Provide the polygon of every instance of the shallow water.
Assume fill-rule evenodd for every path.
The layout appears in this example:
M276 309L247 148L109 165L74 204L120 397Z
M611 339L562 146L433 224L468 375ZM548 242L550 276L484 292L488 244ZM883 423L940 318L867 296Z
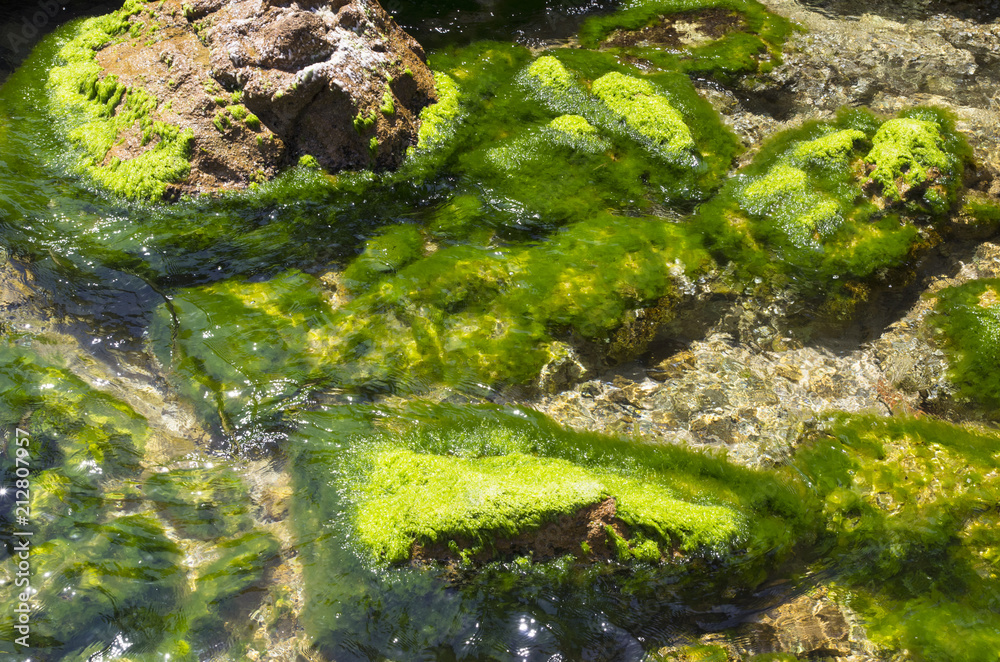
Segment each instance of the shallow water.
M530 409L504 404L574 337L634 357L638 340L615 333L630 309L687 297L721 250L747 256L748 272L775 259L730 247L709 229L692 226L691 215L720 189L741 146L678 66L707 67L725 81L739 72L714 70L721 55L707 52L694 64L663 58L649 80L684 113L700 156L685 162L615 124L595 102L564 108L524 76L536 48L573 37L586 17L608 14L610 3L390 4L386 6L427 47L432 67L464 79L468 120L439 151L414 157L399 174L329 176L301 167L248 194L152 206L109 199L72 174L71 155L46 113L42 85L66 26L58 30L0 87L0 235L5 252L32 274L35 304L9 314L0 348L0 420L6 439L5 485L16 479L16 429L24 425L30 438L32 571L39 578L30 639L36 659L251 659L263 647L260 631L280 642L309 640L308 654L339 660L647 660L663 647L696 643L704 633L722 632L734 642L754 640L749 624L765 610L833 580L856 594L899 647L913 647L923 659L973 659L996 641L996 542L987 530L996 508L993 436L949 442L950 429L900 427L933 450L913 476L943 465L942 480L968 479L968 492L893 492L907 518L901 524L863 501L892 478L882 450L862 432L878 425L866 419L813 438L788 466L755 472L685 450L566 431ZM496 560L483 566L387 566L358 543L355 463L385 438L419 452L487 457L503 453L476 439L481 425L519 431L531 445L516 450L608 472L609 480L644 479L698 505L732 508L746 524L728 550L702 550L677 563ZM545 123L572 109L601 130L598 146L554 140ZM806 317L825 301L800 273L804 248L793 239L779 249L776 271L801 280ZM561 61L590 77L627 68L603 52L566 50ZM0 508L5 533L4 600L12 605L16 510L8 498ZM974 634L965 645L940 637L921 648L919 629L957 621ZM837 171L820 181L821 192L848 200L855 194ZM13 620L4 620L0 656L15 658ZM885 613L906 607L914 622L886 623ZM896 265L895 259L856 266L858 276ZM718 199L730 205L744 192L730 185ZM960 593L978 578L983 582L970 598ZM852 115L838 129L869 121Z

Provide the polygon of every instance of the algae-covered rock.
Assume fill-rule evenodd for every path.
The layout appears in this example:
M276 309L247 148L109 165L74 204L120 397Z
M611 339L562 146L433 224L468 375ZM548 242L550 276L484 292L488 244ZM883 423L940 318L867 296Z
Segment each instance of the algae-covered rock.
M941 332L941 342L949 357L951 378L961 394L986 408L994 418L1000 411L1000 321L1000 279L993 278L972 281L959 286L944 289L938 293L935 312L929 322Z
M1000 536L995 512L1000 486L996 451L1000 438L995 431L925 419L902 418L844 417L837 419L798 453L793 463L812 481L824 503L824 514L831 537L828 555L839 567L837 582L850 589L849 605L866 620L868 635L876 642L891 649L907 649L918 659L978 660L994 655L1000 642L1000 620L994 607L1000 597Z
M717 471L738 471L679 451L665 454L600 437L562 431L536 416L532 424L488 411L459 412L461 423L439 420L436 425L401 434L389 432L358 438L339 471L346 477L352 522L361 549L381 562L399 562L414 555L424 559L458 558L482 560L527 553L539 560L568 553L588 559L609 558L658 562L663 559L754 555L765 538L783 550L804 532L771 530L769 505L760 511L753 504L757 499L734 485L722 488ZM734 477L738 484L752 479L749 475Z
M412 400L401 409L348 406L307 414L292 439L295 494L291 511L304 566L306 628L326 655L353 649L363 622L381 625L371 647L404 658L407 651L468 641L469 626L483 632L486 640L463 644L470 655L499 644L530 608L559 596L561 608L611 614L615 604L650 604L639 620L668 609L663 618L678 618L674 605L689 598L702 605L708 595L733 595L763 582L770 568L816 534L815 503L795 477L741 469L715 458L675 446L659 446L594 434L569 433L528 408L451 406ZM606 630L608 619L579 623L584 639ZM574 633L562 633L545 640L547 650L578 640ZM487 623L481 630L463 615ZM420 563L386 563L412 557Z
M863 111L842 112L834 122L812 123L773 137L750 164L723 188L719 195L700 210L697 221L705 228L707 239L741 271L756 277L779 274L795 281L795 287L805 294L827 297L828 311L842 315L867 296L867 290L876 280L888 280L893 269L898 269L937 239L962 190L963 167L972 158L967 144L945 112L917 108L885 121ZM896 182L910 193L902 201ZM878 179L880 187L869 185Z
M585 47L606 50L631 58L640 59L657 67L711 76L727 84L741 77L769 71L780 60L782 44L792 31L792 24L785 18L767 11L764 5L754 0L697 0L693 1L661 0L637 0L625 3L614 13L589 18L582 27L579 37Z
M305 153L329 169L398 166L408 146L416 142L419 111L434 99L433 84L422 50L375 2L362 6L322 4L306 8L251 2L209 3L194 9L179 0L152 2L131 0L115 13L70 24L63 28L47 83L47 110L63 133L80 150L79 169L111 193L139 200L244 187L268 178Z
M681 114L660 95L650 83L615 72L611 72L593 81L591 90L613 113L621 118L627 126L671 156L676 157L694 148L694 141Z
M872 138L872 149L865 158L869 171L867 183L880 190L880 194L888 204L914 199L923 207L936 214L947 212L954 203L957 191L961 187L964 161L972 156L969 146L955 140L953 127L947 116L927 111L885 121Z

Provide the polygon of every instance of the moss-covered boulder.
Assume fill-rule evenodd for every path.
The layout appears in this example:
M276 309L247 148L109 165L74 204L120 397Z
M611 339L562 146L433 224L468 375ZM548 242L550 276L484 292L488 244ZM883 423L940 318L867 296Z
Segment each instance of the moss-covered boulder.
M434 99L433 82L421 48L378 6L320 4L307 10L252 2L202 3L194 7L179 0L130 0L115 13L70 24L60 30L58 50L48 76L46 110L78 152L78 169L110 193L134 199L157 199L191 193L242 188L269 178L304 154L311 154L326 168L396 167L417 137L419 111Z
M462 644L468 656L492 650L532 614L545 624L545 649L565 649L606 632L608 619L573 621L573 630L559 630L543 608L558 599L561 613L617 613L613 605L646 604L649 610L621 610L614 627L639 627L656 613L678 626L684 617L676 604L710 604L713 596L741 594L757 586L796 549L809 548L819 529L818 504L793 474L750 471L687 449L568 431L529 409L435 405L413 400L401 408L340 406L301 416L302 425L291 438L294 494L291 511L305 573L305 626L322 650L331 656L358 646L364 623L378 624L377 634L363 639L382 655L406 658L406 652ZM483 633L483 639L469 639L469 628Z
M765 477L678 449L654 449L595 435L565 432L536 414L526 420L490 408L459 410L446 409L454 418L435 418L434 423L404 432L387 430L355 438L334 473L346 488L349 516L359 549L380 562L397 562L416 557L426 559L458 558L482 561L525 554L540 559L569 554L582 558L674 563L678 560L744 558L765 549L788 551L809 532L783 529L774 518L778 512L802 518L800 508L771 493ZM741 569L752 576L751 563Z
M827 297L832 311L849 312L854 303L865 298L870 285L892 279L892 274L949 231L948 222L964 192L963 172L972 155L965 138L956 131L953 119L943 111L918 107L890 119L878 118L866 111L843 111L834 122L814 123L780 134L766 143L752 163L737 174L712 201L703 206L696 219L721 258L731 260L746 276L787 278L806 296Z

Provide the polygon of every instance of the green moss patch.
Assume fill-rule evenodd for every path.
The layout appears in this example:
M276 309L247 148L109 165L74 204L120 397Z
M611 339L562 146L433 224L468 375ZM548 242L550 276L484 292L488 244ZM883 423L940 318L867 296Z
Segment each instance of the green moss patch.
M956 199L963 163L968 159L968 146L944 114L919 108L896 119L882 120L864 111L845 111L832 123L813 123L777 136L764 145L756 159L725 186L719 195L701 208L696 222L703 227L708 241L720 250L719 257L730 260L748 275L791 277L806 295L822 294L832 304L862 296L868 283L889 270L902 266L929 242L930 222L943 222L950 207L915 198L906 205L886 205L868 182L873 154L889 154L882 145L902 126L935 127L923 136L937 135L935 150L946 157L934 171L941 201ZM894 150L910 153L906 140ZM888 164L888 156L878 157Z
M979 660L994 656L1000 645L1000 618L994 608L1000 598L1000 537L996 509L1000 487L997 452L1000 444L998 433L923 419L885 419L844 416L797 454L794 464L808 476L825 502L824 513L831 535L831 548L824 553L838 567L838 582L850 590L850 605L865 618L868 636L890 649L907 649L917 660Z
M789 20L767 11L763 5L753 0L639 0L624 4L616 13L587 19L578 35L585 48L602 48L623 56L641 59L663 70L676 70L691 74L711 76L729 84L740 77L768 71L780 60L782 45L794 28ZM677 32L670 29L675 18L688 25L701 25L705 38L686 44L678 40ZM669 43L657 43L657 34L667 39Z
M986 279L973 281L956 287L946 288L938 293L935 313L929 321L941 332L942 343L948 354L951 366L951 377L962 395L983 406L995 417L1000 414L1000 324L1000 279Z
M602 101L632 129L671 156L675 157L694 149L694 141L680 113L664 98L658 95L652 83L615 72L610 72L594 81L591 90Z
M955 197L953 188L960 183L963 164L958 154L949 153L941 129L942 120L932 114L928 120L917 117L902 117L886 121L872 137L872 148L866 157L866 163L870 164L871 170L868 181L879 186L882 194L888 202L899 202L906 197L918 197L933 211L939 213L947 211ZM933 186L940 177L943 185Z
M141 3L130 2L121 10L105 16L80 21L67 28L68 38L58 51L56 64L48 73L48 113L57 120L62 130L81 151L77 167L112 193L133 199L160 199L169 184L182 181L190 174L190 159L193 137L192 131L153 120L153 114L160 102L139 88L127 89L112 76L104 76L96 60L97 51L123 34L129 24L127 18L141 9ZM124 139L125 134L130 131L139 133L142 145L152 145L136 157L123 161L107 157L113 146Z
M453 78L442 72L434 72L435 86L438 96L438 101L422 110L420 116L421 125L418 134L417 149L428 149L445 141L453 129L452 125L457 119L461 111L459 87Z

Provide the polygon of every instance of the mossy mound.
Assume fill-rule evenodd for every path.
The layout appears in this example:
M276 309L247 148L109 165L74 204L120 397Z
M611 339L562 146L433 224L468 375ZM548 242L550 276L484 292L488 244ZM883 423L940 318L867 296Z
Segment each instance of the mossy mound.
M581 43L588 48L600 48L624 57L641 60L657 68L713 77L725 83L731 83L741 77L769 71L780 59L782 45L793 29L790 21L767 11L763 5L753 0L635 0L624 4L617 12L588 19L579 33Z
M48 83L49 101L48 113L58 120L67 136L82 152L79 167L95 181L114 194L137 199L161 199L169 184L181 181L190 174L193 133L155 119L153 113L161 103L141 87L125 88L114 75L106 76L96 57L97 51L112 42L138 36L130 33L141 24L129 22L130 17L140 14L146 5L142 0L128 0L120 10L107 15L85 20L63 30L70 36L56 53L56 65L51 70ZM125 140L127 131L138 129L142 146L153 143L153 147L130 159L108 158L113 146Z
M993 418L1000 416L1000 320L1000 278L972 281L956 287L946 288L938 293L935 313L930 322L940 330L943 345L948 354L951 365L951 378L962 395L985 408Z
M494 649L533 605L557 598L572 613L616 613L614 605L656 603L647 612L618 611L636 628L664 608L676 629L684 616L677 603L707 604L713 596L752 590L797 550L810 545L819 530L818 506L795 475L750 471L689 449L568 431L531 409L433 404L412 399L403 408L348 406L305 414L291 441L294 496L291 510L305 572L306 628L326 654L349 650L360 643L365 623L380 625L376 636L363 635L370 648L395 659L462 641L469 657ZM567 650L593 638L607 622L576 622L545 641L546 650ZM485 638L469 643L468 614L475 614ZM413 554L423 563L387 563Z
M865 111L844 111L832 122L814 123L780 134L766 143L752 163L737 174L715 198L701 208L695 221L704 229L706 240L718 250L717 257L731 262L748 277L777 276L791 280L807 296L828 296L834 309L864 298L867 286L887 276L933 242L962 192L963 167L971 158L970 149L948 115L940 111L919 108L901 113L899 118L883 120ZM904 170L911 183L901 198L890 193L887 185L897 186L897 170ZM890 140L901 131L907 135L897 143ZM904 127L921 128L918 136ZM871 186L876 179L886 185Z
M496 542L543 529L558 519L613 499L599 544L621 560L672 561L676 558L710 558L720 562L751 558L765 549L784 555L808 532L776 529L777 511L802 519L805 512L770 489L763 475L743 472L720 461L678 449L650 448L597 435L566 432L536 414L527 420L490 408L445 409L453 415L402 433L390 430L355 438L338 471L347 487L353 528L364 552L383 563L409 559L415 544L454 552L463 558L491 559L500 551ZM575 554L586 557L595 540L574 541ZM753 576L751 561L739 570ZM759 495L750 486L759 480Z
M409 450L388 448L370 456L371 468L358 492L356 521L360 541L378 558L395 563L409 558L415 544L440 545L457 550L464 558L478 554L496 538L510 538L536 530L558 518L614 498L617 506L616 516L635 529L656 537L626 540L613 531L605 532L611 543L619 543L618 557L623 561L633 557L657 561L675 551L723 553L740 539L741 518L728 508L681 501L661 486L585 470L557 457L541 459L515 452L506 455L469 458L418 453ZM472 430L473 435L497 435L497 430ZM580 553L586 554L590 542L578 540ZM461 549L459 540L470 546Z
M989 660L1000 647L1000 620L995 607L1000 599L1000 530L996 507L1000 499L1000 461L997 456L1000 440L998 433L925 419L858 417L843 416L796 454L794 464L807 476L825 502L824 513L831 535L831 548L822 552L836 570L838 583L848 591L850 605L865 618L868 636L891 649L906 649L916 660Z

